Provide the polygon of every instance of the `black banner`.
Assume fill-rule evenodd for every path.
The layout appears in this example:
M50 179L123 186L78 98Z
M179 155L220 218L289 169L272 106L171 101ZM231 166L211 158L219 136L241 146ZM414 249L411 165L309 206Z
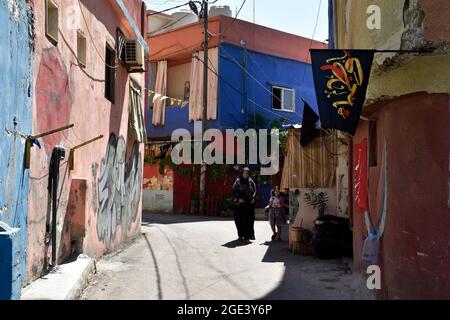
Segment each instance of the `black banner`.
M375 50L331 50L311 49L312 64L316 93L322 128L337 129L348 133L352 135L355 133L365 99L374 54Z
M300 142L303 147L307 146L308 144L314 140L316 132L315 125L316 127L316 123L319 119L319 117L313 110L306 101L302 99L304 103L304 107L302 123L301 134L301 140Z

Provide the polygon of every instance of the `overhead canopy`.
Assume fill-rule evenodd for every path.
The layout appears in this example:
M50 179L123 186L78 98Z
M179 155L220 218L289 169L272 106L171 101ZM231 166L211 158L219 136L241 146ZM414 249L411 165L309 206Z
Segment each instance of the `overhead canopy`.
M301 129L290 128L288 132L286 154L282 176L281 185L282 188L331 188L333 184L336 170L337 160L336 151L337 153L337 136L325 134L318 129L317 136L312 142L303 148L300 143L301 133Z

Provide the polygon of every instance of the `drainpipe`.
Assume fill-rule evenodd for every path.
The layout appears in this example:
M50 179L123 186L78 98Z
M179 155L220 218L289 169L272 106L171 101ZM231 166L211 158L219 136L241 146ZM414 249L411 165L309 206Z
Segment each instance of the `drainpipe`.
M208 21L209 17L208 6L208 1L204 0L202 4L204 16L203 16L204 46L204 62L205 64L203 70L203 97L202 120L202 138L207 128L207 115L208 93L208 73L209 58L208 54L209 46ZM205 160L202 155L202 161L200 177L200 211L202 215L206 215L206 174L207 168ZM204 141L202 144L202 153L206 146L206 144Z
M149 102L150 104L148 90L145 90L144 93L145 93L144 102L145 109L144 112L144 120L146 126L147 120L147 113L148 113L150 109ZM151 65L149 61L146 61L145 64L146 64L145 69L146 67L145 80L145 88L148 89L150 88L150 71ZM145 141L145 145L146 144L148 143L148 138L147 136L147 141Z
M247 49L246 44L244 40L241 40L241 44L244 50L243 51L243 102L242 100L243 105L243 109L245 113L245 129L247 130L249 126L248 125L248 105L247 107L248 94L247 73L246 75L247 69Z
M144 122L147 123L147 113L149 109L149 103L148 90L150 87L150 63L147 59L143 59L145 60L145 90L143 91L145 95L144 100ZM141 33L144 39L145 41L146 39L148 25L147 16L147 10L145 2L142 2L141 13ZM147 145L148 141L145 141L145 145ZM150 57L150 52L149 55Z

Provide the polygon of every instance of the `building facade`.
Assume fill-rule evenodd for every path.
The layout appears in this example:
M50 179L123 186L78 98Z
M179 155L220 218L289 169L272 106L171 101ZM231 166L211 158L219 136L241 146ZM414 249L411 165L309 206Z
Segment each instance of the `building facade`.
M406 0L392 1L368 1L336 0L330 2L330 36L335 48L354 49L423 50L427 53L376 53L362 116L353 141L353 150L366 144L367 171L367 184L370 219L382 235L379 262L381 269L381 288L378 292L378 299L441 299L450 297L450 234L447 227L450 221L449 182L449 110L450 74L446 70L450 70L449 33L447 19L450 9L449 1ZM367 266L362 259L364 241L367 236L367 224L363 213L353 212L354 250L354 267L364 273ZM381 25L378 29L373 19L380 19ZM383 188L387 198L383 201Z
M8 61L2 59L1 74L9 88L0 93L9 102L1 116L6 128L11 128L9 141L2 139L2 149L12 150L8 156L2 152L2 156L11 168L1 174L5 208L12 208L0 220L12 228L18 228L19 240L14 249L18 258L11 266L13 277L19 283L10 297L19 298L21 288L46 273L54 266L82 253L92 257L98 257L115 250L123 243L139 234L141 218L144 145L147 139L144 126L145 94L145 57L150 51L143 37L146 32L146 7L142 0L49 0L41 1L23 0L0 4L1 21L7 21L8 35L15 36L15 41L2 38L2 50L10 50ZM132 57L125 54L125 46L137 54Z
M0 141L0 280L0 299L19 298L26 267L27 227L28 206L27 201L29 189L29 172L25 170L23 162L25 152L24 145L25 137L31 132L32 114L32 85L33 43L30 33L33 24L32 11L26 0L20 0L12 2L1 1L0 6L0 18L3 34L0 38L0 82L2 86L0 93L1 106L0 119L2 130Z
M215 128L223 132L228 129L271 128L275 126L283 128L302 122L303 98L317 111L311 67L309 59L309 48L325 48L325 44L223 15L209 17L209 56L207 129ZM203 65L207 64L203 59L203 25L200 21L174 28L162 26L147 37L147 42L152 48L150 59L152 64L149 87L150 109L146 116L147 130L151 142L169 142L175 129L186 129L193 134L195 121L201 121L202 99ZM164 111L161 112L160 98L165 96ZM221 186L220 190L231 190L231 185ZM208 191L216 189L213 182ZM149 194L156 196L155 190L150 190ZM149 175L148 179L157 178ZM271 189L267 186L266 194ZM166 26L172 26L169 21ZM174 187L178 188L175 180Z

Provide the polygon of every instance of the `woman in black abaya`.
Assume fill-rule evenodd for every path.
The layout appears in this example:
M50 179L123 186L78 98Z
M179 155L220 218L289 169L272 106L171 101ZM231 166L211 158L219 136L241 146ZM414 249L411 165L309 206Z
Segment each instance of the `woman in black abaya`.
M254 229L255 211L254 206L256 198L256 185L250 176L250 172L249 168L244 168L240 176L233 185L233 194L235 201L234 219L236 226L239 240L242 240L246 243L250 243L250 240L255 240Z

